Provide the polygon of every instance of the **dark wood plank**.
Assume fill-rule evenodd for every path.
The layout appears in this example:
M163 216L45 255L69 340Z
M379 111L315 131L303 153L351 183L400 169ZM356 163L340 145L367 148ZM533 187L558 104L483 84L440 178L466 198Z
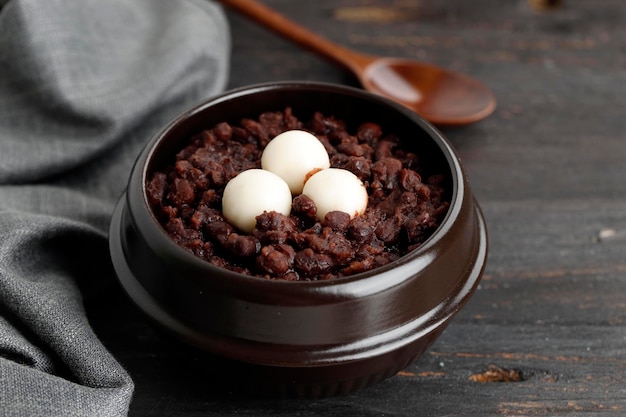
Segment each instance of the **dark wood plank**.
M592 0L564 1L561 9L548 13L537 13L526 0L487 1L407 0L323 0L312 2L265 0L267 4L331 39L364 52L416 58L469 73L492 87L500 103L493 116L476 125L444 130L468 170L475 194L486 216L490 238L489 263L479 290L431 349L403 372L380 384L343 397L306 401L278 400L245 396L222 388L218 373L197 370L147 325L137 311L115 290L107 297L89 302L92 320L100 337L132 374L137 388L130 415L189 416L403 416L426 415L453 416L626 416L626 162L626 30L626 8L621 0ZM357 86L351 75L230 12L233 40L231 88L266 81L304 79L325 81ZM497 371L519 375L517 382L475 382ZM112 313L104 307L111 302L120 306Z

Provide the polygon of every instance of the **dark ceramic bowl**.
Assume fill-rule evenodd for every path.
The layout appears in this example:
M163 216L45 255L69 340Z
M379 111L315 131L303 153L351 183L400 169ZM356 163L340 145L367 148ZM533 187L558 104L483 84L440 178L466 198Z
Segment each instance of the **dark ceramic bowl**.
M466 173L450 145L435 128L411 111L390 101L360 90L334 85L306 82L257 85L229 92L205 102L182 114L150 141L138 158L130 177L126 193L117 206L110 228L110 249L115 270L123 287L133 301L160 329L200 351L249 366L248 376L279 392L308 397L341 394L382 380L395 374L421 355L441 333L452 318L471 297L483 272L487 253L487 235L484 220L472 194ZM256 118L261 112L282 110L289 105L303 121L316 111L335 116L354 126L366 121L376 122L407 141L402 146L415 149L422 159L450 175L451 205L440 227L421 247L390 264L368 272L328 281L292 282L270 280L248 276L216 267L200 259L178 246L157 222L148 204L145 189L146 179L153 171L171 162L174 155L192 135L223 121L237 123L244 117Z

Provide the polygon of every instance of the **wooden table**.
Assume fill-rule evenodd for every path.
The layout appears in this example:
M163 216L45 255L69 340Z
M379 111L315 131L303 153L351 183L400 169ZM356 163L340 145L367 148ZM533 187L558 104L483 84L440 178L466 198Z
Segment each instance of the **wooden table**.
M199 374L161 339L117 289L100 303L121 305L111 316L94 304L92 321L100 337L130 372L137 386L130 416L535 416L626 415L626 25L626 7L623 0L566 0L559 10L541 13L531 8L528 0L320 0L314 1L264 0L269 5L331 39L367 53L416 58L470 74L492 87L498 99L498 108L491 117L475 125L442 131L457 149L470 175L474 193L486 216L490 238L489 262L481 285L470 302L427 353L403 372L385 382L346 396L316 400L283 400L256 398L223 390L210 373ZM356 81L342 70L230 12L233 42L231 87L276 80L306 79L356 85Z

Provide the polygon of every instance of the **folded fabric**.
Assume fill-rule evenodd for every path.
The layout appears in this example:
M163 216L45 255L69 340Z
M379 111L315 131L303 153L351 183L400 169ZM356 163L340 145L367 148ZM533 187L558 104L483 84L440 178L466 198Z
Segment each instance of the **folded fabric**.
M185 108L224 89L228 73L229 33L222 9L207 0L0 0L0 416L127 416L134 387L131 377L104 347L88 323L84 307L86 296L114 282L106 238L109 220L115 202L123 191L134 159L150 136Z

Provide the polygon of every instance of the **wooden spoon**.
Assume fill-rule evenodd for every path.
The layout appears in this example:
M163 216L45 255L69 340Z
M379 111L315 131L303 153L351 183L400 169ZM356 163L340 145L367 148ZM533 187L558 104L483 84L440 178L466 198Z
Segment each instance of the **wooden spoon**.
M362 54L333 43L295 23L279 13L254 0L220 0L221 2L266 27L308 49L323 56L353 72L358 78L365 89L390 98L403 104L434 124L441 125L462 125L479 121L492 113L496 105L496 101L491 91L480 82L466 75L445 70L436 66L407 59L380 57Z

